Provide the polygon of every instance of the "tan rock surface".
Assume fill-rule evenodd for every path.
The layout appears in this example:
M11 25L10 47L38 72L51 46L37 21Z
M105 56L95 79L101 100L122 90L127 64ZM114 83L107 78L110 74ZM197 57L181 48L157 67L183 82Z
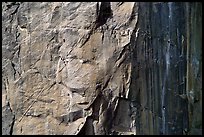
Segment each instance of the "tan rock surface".
M10 58L3 54L4 71L3 76L4 82L8 81L6 87L8 88L3 95L3 105L5 105L6 97L15 116L15 123L13 129L13 134L77 134L86 122L86 118L92 114L92 108L96 99L103 90L105 96L108 100L110 95L114 98L121 96L128 97L129 82L131 70L131 65L128 57L130 38L132 31L125 32L123 28L126 27L132 30L136 28L137 16L131 20L133 9L137 10L137 3L126 3L120 7L114 3L104 2L100 3L94 2L89 3L79 2L74 3L66 2L62 2L48 3L44 2L38 3L22 3L11 3L11 7L9 11L13 10L14 6L17 7L15 13L9 15L12 19L9 28L12 33L8 33L13 41L12 53ZM108 101L101 102L102 108L101 113L105 113ZM3 7L3 18L8 14L5 7L9 4L4 2ZM11 19L5 19L3 23L4 29L9 25L6 21ZM99 122L94 126L102 126L103 123ZM108 14L101 12L104 10L110 10ZM5 48L9 48L9 44L4 44ZM96 29L95 24L99 24ZM118 29L113 29L114 25ZM101 21L105 18L105 22ZM4 38L3 42L7 42Z
M166 134L201 134L202 122L202 103L202 78L201 39L202 6L196 3L155 2L151 3L135 2L2 2L2 134L25 135L99 135Z

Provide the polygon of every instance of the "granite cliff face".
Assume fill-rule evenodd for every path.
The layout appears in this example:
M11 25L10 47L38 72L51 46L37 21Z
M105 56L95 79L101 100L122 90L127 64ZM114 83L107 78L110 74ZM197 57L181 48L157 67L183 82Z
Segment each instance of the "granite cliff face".
M70 135L74 134L89 135L142 134L202 134L202 129L202 66L201 52L202 6L198 3L162 3L158 2L152 3L120 2L37 2L4 2L2 6L2 134L16 134L25 135L29 134L54 135Z

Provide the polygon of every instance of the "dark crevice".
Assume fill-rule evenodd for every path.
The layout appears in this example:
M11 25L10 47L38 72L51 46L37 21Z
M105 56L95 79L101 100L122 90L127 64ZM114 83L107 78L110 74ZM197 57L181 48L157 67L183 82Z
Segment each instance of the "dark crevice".
M122 57L126 52L126 51L130 50L128 49L130 45L130 43L129 43L127 44L126 44L122 50L120 52L118 58L117 56L117 60L120 60Z
M104 42L104 32L102 32L102 45Z
M103 83L102 91L106 88L107 88L108 85L112 77L113 76L108 76L108 78L104 80L104 85Z
M82 130L78 129L79 130L80 130L78 134L76 135L95 135L94 131L93 120L92 116L88 116L86 121L84 125L81 129Z
M17 70L15 69L15 65L12 61L11 64L13 68L14 72L14 79L16 79L16 74Z
M122 5L123 4L125 3L123 2L119 2L117 5L118 7Z
M79 110L77 111L71 112L68 114L62 115L58 117L55 118L59 121L60 121L59 125L62 123L67 124L71 122L73 122L77 120L78 120L78 119L83 117L83 110Z
M18 9L20 5L16 6L18 7L9 15L12 15L16 13L17 13Z
M93 33L94 33L97 28L105 24L106 23L108 18L112 18L113 12L112 14L111 6L110 2L101 2L101 4L99 8L99 3L97 3L96 12L97 15L95 24L92 26L87 38L85 40L82 44L82 46L86 44L86 43L90 38ZM102 36L102 43L103 41L103 37L105 36Z
M18 2L11 2L10 4L6 5L7 9L5 11L9 9L13 6L16 6L14 5L20 6L20 3Z
M10 134L11 136L13 133L13 129L15 121L15 116L14 114L11 125Z
M104 125L106 134L109 135L112 133L113 122L114 116L114 108L113 107L115 106L110 105L107 109L105 115L105 122L103 123Z
M76 104L80 105L88 105L90 103L88 102L80 102Z
M12 119L10 130L10 135L14 134L13 133L13 129L15 121L15 114L14 116L13 111L10 106L10 103L8 101L8 107L9 107L12 114L13 114Z
M96 29L101 26L105 24L108 18L112 18L113 13L112 15L111 5L110 2L101 2L100 9L99 8L97 5L98 9L97 7L97 14L96 25L95 29Z

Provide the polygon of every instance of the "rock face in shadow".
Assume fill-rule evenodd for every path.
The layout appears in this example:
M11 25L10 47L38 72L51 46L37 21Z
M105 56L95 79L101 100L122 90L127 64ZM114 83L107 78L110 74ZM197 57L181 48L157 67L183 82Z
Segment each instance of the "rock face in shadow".
M2 134L23 135L118 135L177 134L202 134L202 67L201 42L202 36L202 7L200 3L178 3L170 2L166 3L160 2L146 3L138 2L57 2L53 3L45 2L2 2Z
M190 3L192 4L187 4L187 8L186 6L187 12L187 56L187 94L189 101L188 105L189 111L188 110L189 116L189 120L190 134L201 135L202 135L202 49L202 7L201 3Z

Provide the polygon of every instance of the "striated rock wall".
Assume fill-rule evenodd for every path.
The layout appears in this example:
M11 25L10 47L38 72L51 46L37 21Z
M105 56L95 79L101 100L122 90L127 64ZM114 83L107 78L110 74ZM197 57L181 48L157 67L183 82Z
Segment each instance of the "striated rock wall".
M188 104L189 120L190 134L192 134L201 135L202 133L202 4L200 3L188 3L186 8L187 10L187 23L188 21L187 28L187 75L186 73L187 81L187 94L189 102Z
M11 2L4 2L2 6L2 134L15 134L26 135L30 134L47 135L70 135L75 134L84 135L152 134L201 134L202 120L202 101L201 74L201 46L200 16L196 17L197 11L201 15L202 8L195 2L193 7L187 3L169 3L105 2ZM189 24L191 18L197 18L197 28L190 28ZM189 88L198 98L198 105L193 103ZM198 49L192 51L193 41L197 42ZM189 66L193 63L200 66L193 70ZM194 83L189 86L189 77L193 78ZM188 54L193 54L190 59L192 62L187 62ZM197 76L190 76L195 71L199 76L199 81ZM195 62L193 55L199 52ZM201 109L197 115L195 111ZM195 33L195 37L189 36Z

